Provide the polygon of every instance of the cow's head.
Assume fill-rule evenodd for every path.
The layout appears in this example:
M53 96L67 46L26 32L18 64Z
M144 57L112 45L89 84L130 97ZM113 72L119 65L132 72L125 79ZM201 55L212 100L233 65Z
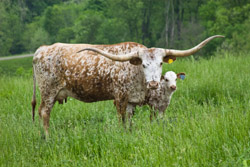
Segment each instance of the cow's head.
M173 92L177 89L176 85L177 79L184 79L185 77L185 73L180 73L176 74L176 73L172 71L167 71L169 72L166 72L164 76L162 78L161 82L164 88L166 88L169 92Z
M98 53L106 57L115 61L126 62L124 61L129 61L131 64L136 65L140 65L143 69L145 77L147 84L147 88L153 89L157 89L160 81L162 70L162 63L168 63L176 60L176 57L184 57L189 56L197 52L211 40L215 38L222 37L224 37L220 35L216 35L209 38L205 40L198 45L188 50L174 50L170 49L154 48L147 48L141 49L141 48L137 51L123 55L114 55L110 53L104 51L100 49L94 48L86 48L82 50L78 51L78 53L85 50L90 50Z

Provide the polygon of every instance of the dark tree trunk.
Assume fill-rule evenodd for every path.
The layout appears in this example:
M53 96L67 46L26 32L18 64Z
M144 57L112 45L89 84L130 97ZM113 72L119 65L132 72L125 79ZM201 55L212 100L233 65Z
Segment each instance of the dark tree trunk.
M165 45L167 49L169 46L169 13L170 3L168 0L166 3L166 11L165 16L166 14L165 19Z
M177 20L177 40L180 41L181 39L181 19L182 15L181 10L182 12L181 7L181 0L177 0L176 2L177 2L176 6Z
M171 26L172 24L171 28L171 32L170 36L171 35L170 37L171 41L170 39L171 44L170 42L170 47L173 47L174 43L174 39L175 29L175 17L174 4L173 0L171 2L172 15L171 13Z
M147 45L151 45L151 43L147 43L146 39L149 39L149 42L151 37L150 26L150 21L152 6L152 1L150 0L146 3L144 10L143 8L143 16L142 31L142 43Z

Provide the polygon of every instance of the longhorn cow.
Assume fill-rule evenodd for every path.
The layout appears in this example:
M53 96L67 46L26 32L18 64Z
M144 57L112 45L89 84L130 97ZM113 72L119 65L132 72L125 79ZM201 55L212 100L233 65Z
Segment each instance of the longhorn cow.
M118 114L125 124L126 110L133 103L139 104L144 102L146 95L147 89L157 89L161 76L163 62L167 63L171 60L175 60L178 57L185 57L193 54L197 52L211 40L223 36L217 35L205 40L198 45L188 50L179 50L156 48L148 48L140 44L132 42L128 42L111 45L70 44L57 43L49 46L42 46L37 49L33 58L33 79L34 81L33 88L32 111L34 120L36 101L36 79L41 93L41 103L38 112L43 121L44 128L47 136L48 132L50 113L52 108L57 100L60 104L69 96L84 102L94 102L106 100L115 100Z

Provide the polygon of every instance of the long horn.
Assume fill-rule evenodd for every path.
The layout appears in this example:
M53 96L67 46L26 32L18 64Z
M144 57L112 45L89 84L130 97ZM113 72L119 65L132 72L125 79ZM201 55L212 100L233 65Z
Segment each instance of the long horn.
M186 50L177 50L169 49L165 49L166 55L166 56L170 56L181 57L189 56L195 53L205 46L208 42L215 38L224 38L224 36L220 35L214 35L216 36L212 36L208 38L196 46L190 49Z
M139 57L138 52L133 52L128 54L122 55L114 55L104 51L100 49L94 48L87 48L83 49L77 52L77 53L87 50L93 51L98 53L110 59L115 61L119 61L122 62L131 60L133 58Z

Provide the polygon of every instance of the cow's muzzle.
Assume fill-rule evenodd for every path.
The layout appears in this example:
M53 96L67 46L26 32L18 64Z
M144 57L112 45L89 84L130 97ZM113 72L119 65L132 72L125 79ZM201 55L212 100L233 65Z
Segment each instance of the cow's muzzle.
M173 85L169 87L172 89L170 90L175 91L176 90L176 86L174 85Z
M156 81L151 81L147 84L147 88L150 89L157 89L159 85L160 84Z

